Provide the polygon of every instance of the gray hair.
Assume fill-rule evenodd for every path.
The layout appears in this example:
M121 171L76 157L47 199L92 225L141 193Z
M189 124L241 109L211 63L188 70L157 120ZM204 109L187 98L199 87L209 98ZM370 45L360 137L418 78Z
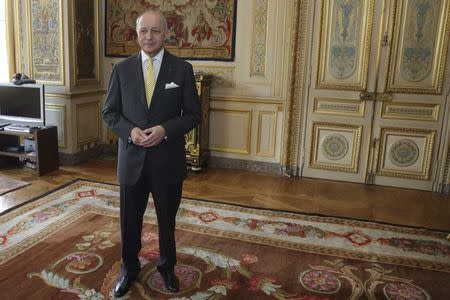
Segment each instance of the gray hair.
M139 29L139 23L143 16L148 13L152 13L160 16L163 26L164 32L168 32L168 29L167 20L163 13L161 12L162 11L149 9L145 11L137 17L136 22L136 31L140 30Z

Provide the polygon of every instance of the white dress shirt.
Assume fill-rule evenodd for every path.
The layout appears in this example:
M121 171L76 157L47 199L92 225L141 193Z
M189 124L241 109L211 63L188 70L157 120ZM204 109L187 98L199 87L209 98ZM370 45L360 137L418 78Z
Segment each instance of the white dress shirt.
M156 83L159 73L163 57L164 53L164 48L162 48L159 53L155 56L153 58L153 63L155 71L155 83ZM142 50L141 49L142 66L142 70L144 78L145 81L146 77L146 68L148 63L149 63L148 59L151 58Z

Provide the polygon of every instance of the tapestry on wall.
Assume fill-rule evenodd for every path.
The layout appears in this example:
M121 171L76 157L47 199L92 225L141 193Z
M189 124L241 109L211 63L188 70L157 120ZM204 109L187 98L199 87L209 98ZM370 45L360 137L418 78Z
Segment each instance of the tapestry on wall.
M168 20L169 35L166 41L166 48L173 54L186 59L199 60L210 60L233 61L234 55L236 9L237 5L236 0L210 0L206 1L186 0L156 0L152 1L146 0L137 1L133 0L105 0L106 17L105 42L105 56L124 57L129 56L139 51L139 47L137 43L137 35L135 26L138 15L149 9L160 10Z
M62 3L56 0L40 1L34 0L27 3L31 13L29 22L31 34L31 75L33 79L38 80L42 83L50 83L56 85L64 85L63 56L64 48L61 35L62 31L61 17L62 9Z

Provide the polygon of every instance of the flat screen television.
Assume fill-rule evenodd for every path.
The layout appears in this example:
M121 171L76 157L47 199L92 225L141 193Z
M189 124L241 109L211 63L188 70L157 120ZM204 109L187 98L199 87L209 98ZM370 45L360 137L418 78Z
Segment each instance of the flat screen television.
M8 123L13 124L25 125L39 127L45 126L45 98L44 85L36 84L31 84L15 85L11 83L0 83L0 124Z

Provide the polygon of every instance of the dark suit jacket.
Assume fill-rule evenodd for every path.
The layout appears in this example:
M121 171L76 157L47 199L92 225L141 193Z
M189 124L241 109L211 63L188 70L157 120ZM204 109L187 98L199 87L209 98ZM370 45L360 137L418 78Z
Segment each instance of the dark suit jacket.
M118 163L118 179L121 184L132 185L136 183L142 170L147 150L150 151L153 184L166 183L175 183L183 180L186 175L185 140L184 135L197 125L201 119L201 108L191 64L171 54L165 50L150 107L148 109L145 93L145 85L142 70L142 64L140 52L114 65L109 83L107 96L102 114L103 118L109 127L119 136ZM132 128L137 127L144 129L160 124L165 128L167 139L162 141L159 145L149 148L144 148L127 142ZM165 90L165 84L175 82L179 87Z

